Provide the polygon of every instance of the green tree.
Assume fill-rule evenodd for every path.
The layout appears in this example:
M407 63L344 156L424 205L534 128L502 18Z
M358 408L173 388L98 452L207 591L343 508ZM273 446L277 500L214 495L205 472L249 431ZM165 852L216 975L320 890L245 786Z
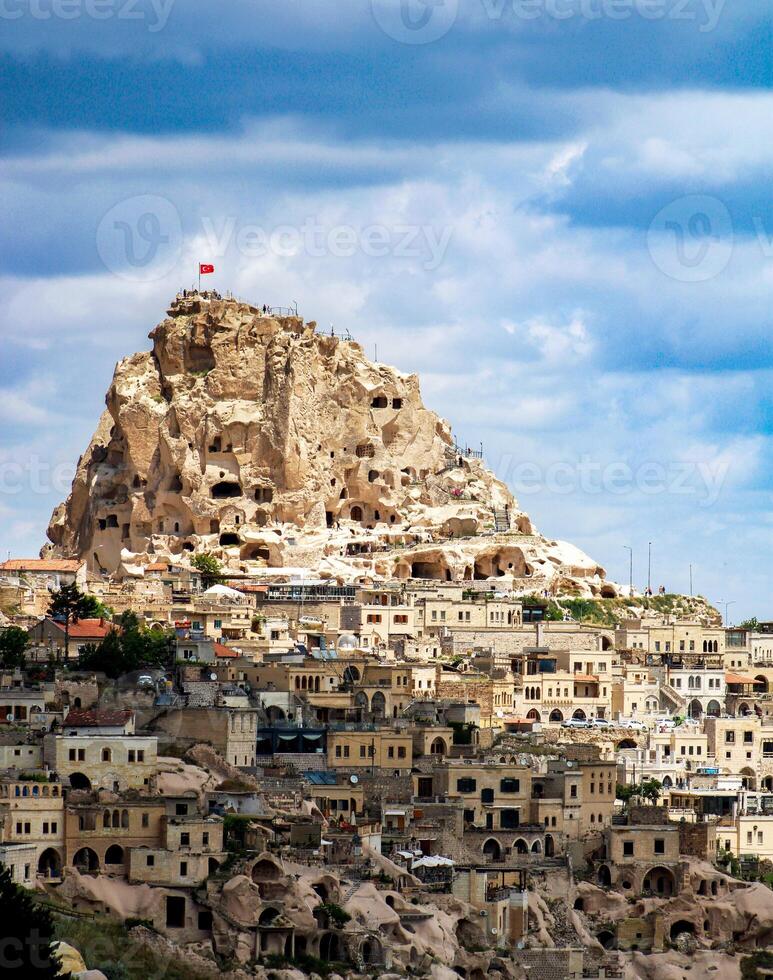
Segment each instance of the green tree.
M120 616L115 628L97 645L90 644L84 647L81 653L80 666L84 669L102 672L112 678L143 668L164 668L170 660L174 646L174 635L171 631L150 630L144 627L135 613L128 611Z
M52 593L48 609L48 615L63 622L65 637L65 662L69 656L70 625L76 623L81 619L89 617L93 609L94 597L87 596L74 584L64 585L58 590Z
M10 980L33 980L57 977L60 965L52 947L54 931L50 913L43 907L34 902L30 892L14 883L9 869L0 867L0 907L3 911L0 927L0 974ZM68 980L72 975L68 973L59 980Z
M0 665L7 669L25 668L25 650L29 641L26 631L16 626L10 626L0 631Z
M194 556L191 562L192 566L199 570L202 575L202 583L206 589L210 587L221 578L221 565L217 558L209 552L203 552Z
M629 784L625 785L621 784L617 784L616 794L617 798L621 800L626 808L627 808L631 800L639 795L640 788L638 784Z
M752 617L743 621L739 625L741 629L749 630L754 631L758 630L759 626L759 622L757 617Z
M639 795L645 800L654 804L658 802L662 788L662 784L659 780L652 778L643 780L639 788Z

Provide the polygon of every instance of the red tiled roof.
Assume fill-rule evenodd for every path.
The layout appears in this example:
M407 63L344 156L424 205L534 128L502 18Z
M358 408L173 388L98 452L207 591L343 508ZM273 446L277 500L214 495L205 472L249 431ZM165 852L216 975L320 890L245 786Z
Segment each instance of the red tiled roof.
M163 571L169 568L169 562L153 562L155 563L150 563L144 566L145 572L152 571Z
M112 727L125 725L132 717L132 711L127 709L74 709L69 712L64 721L64 726L75 727Z
M213 649L216 657L229 658L235 658L241 656L238 652L222 644L215 642L213 645Z
M0 571L21 571L58 572L77 572L83 564L83 560L73 559L31 559L10 559L0 563Z
M76 622L71 622L69 628L69 635L71 639L86 638L105 638L114 627L114 624L104 619L81 619ZM55 627L59 628L64 634L65 624L55 620L50 620Z
M597 675L590 675L575 673L572 678L576 681L587 683L598 683L599 679Z

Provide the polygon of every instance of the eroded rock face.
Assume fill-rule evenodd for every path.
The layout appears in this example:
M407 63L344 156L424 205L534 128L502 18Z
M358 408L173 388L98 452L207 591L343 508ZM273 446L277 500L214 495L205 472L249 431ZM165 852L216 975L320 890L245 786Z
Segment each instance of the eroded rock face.
M128 356L117 365L97 430L79 464L70 497L52 515L45 554L84 557L95 571L118 572L155 557L212 550L229 567L255 573L266 566L314 567L324 576L348 582L368 578L426 578L447 581L494 578L533 588L560 579L563 591L610 594L603 570L576 548L538 536L506 486L484 467L482 460L455 447L449 424L422 405L418 378L368 360L356 342L319 334L299 317L274 317L238 301L193 296L176 298L164 320L151 332L153 351Z

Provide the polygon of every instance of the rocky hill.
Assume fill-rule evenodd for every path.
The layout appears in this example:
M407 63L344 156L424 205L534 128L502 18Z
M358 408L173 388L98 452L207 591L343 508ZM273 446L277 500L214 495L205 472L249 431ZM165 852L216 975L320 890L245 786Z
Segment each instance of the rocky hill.
M573 546L539 536L505 485L484 467L480 454L456 446L449 423L423 406L417 377L368 360L357 342L317 333L314 322L266 313L248 304L208 294L177 296L164 320L151 332L152 350L127 357L117 365L98 427L79 464L70 495L53 513L43 554L84 557L94 570L128 575L155 557L212 551L231 569L258 574L270 568L312 568L323 577L343 582L410 577L448 581L492 579L524 592L550 588L563 594L615 596L602 568Z

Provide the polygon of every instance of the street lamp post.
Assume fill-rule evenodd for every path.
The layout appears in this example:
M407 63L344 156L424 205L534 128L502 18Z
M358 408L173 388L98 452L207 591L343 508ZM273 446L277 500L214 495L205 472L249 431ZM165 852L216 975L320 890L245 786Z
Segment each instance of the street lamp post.
M624 546L624 548L629 551L629 586L630 596L632 597L634 592L633 587L633 551L632 546L628 546Z
M648 567L647 586L648 594L652 595L651 594L651 551L652 543L651 540L648 544Z

